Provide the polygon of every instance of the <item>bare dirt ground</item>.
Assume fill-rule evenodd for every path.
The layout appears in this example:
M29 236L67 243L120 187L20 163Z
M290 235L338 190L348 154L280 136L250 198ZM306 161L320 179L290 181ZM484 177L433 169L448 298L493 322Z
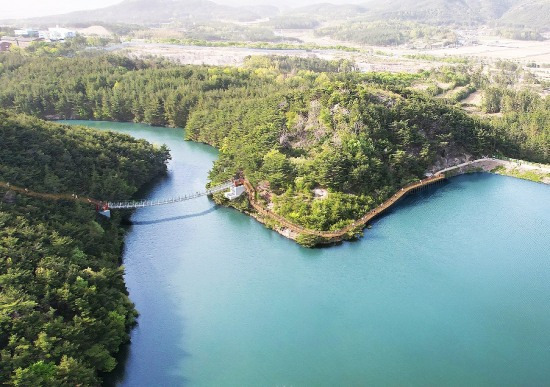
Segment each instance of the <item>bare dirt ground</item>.
M76 31L81 34L85 36L93 36L106 37L110 37L114 34L108 30L104 27L103 26L95 25L96 26L92 26L85 28L77 29Z
M109 51L122 52L135 57L158 56L167 58L183 64L230 66L239 66L243 64L245 57L253 55L272 55L301 57L306 58L310 57L330 60L345 59L353 61L357 64L361 71L414 72L424 69L437 67L442 64L421 62L405 58L396 58L364 52L352 52L330 49L307 50L301 49L292 50L258 49L235 47L211 47L191 46L133 41L110 47Z
M140 58L152 55L166 58L183 64L229 66L238 66L242 65L245 57L251 54L248 49L189 46L149 43L127 43L113 49L113 51L122 51L132 56ZM266 55L273 55L267 50L261 54Z
M482 99L482 92L480 91L475 91L462 101L463 104L477 106L477 107L481 107Z
M348 58L351 53L335 50L288 50L266 49L258 49L235 47L207 47L141 42L133 41L133 42L112 46L109 51L124 52L135 57L154 56L159 56L167 58L183 64L231 66L239 66L243 64L246 57L253 55L272 55L304 57L302 58L315 57L330 60Z
M463 46L456 48L424 49L412 49L404 46L388 47L368 46L339 41L325 37L318 37L310 30L280 30L278 34L300 39L305 43L327 46L327 49L306 50L302 49L292 50L258 49L234 47L207 47L154 43L136 40L112 47L112 51L125 51L137 57L152 55L165 57L184 64L202 64L228 66L240 66L248 55L273 55L322 58L330 60L343 59L354 61L361 71L416 72L436 68L448 64L443 61L446 57L467 57L489 63L502 59L517 61L523 64L534 63L540 67L529 68L538 78L550 80L550 40L542 41L519 41L484 35L480 33ZM442 61L412 59L406 56L424 54L442 58ZM337 45L350 47L360 50L355 52L329 49Z
M542 41L523 41L513 40L496 37L487 36L479 38L479 43L474 45L464 46L456 48L445 48L430 51L434 55L453 55L466 56L483 57L493 59L503 59L529 61L533 61L539 63L550 63L550 40Z
M527 61L532 61L536 63L546 63L550 64L550 40L540 41L521 41L508 39L492 35L483 28L479 30L469 31L459 31L459 35L467 35L468 42L462 46L455 48L423 49L411 49L404 46L390 47L366 46L353 43L339 41L325 37L319 37L314 35L313 31L309 30L288 30L280 31L281 35L297 38L307 43L312 43L322 45L344 45L364 49L369 49L375 51L383 51L398 57L403 55L420 54L427 54L444 57L449 56L483 57L493 59L503 59Z

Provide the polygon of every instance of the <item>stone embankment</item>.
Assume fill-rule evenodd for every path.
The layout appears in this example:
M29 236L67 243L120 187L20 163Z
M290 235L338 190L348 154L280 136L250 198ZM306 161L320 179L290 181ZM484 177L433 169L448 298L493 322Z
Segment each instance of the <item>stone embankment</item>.
M522 174L533 174L540 179L536 180L546 184L550 184L550 165L548 165L533 163L520 160L510 159L484 158L464 163L438 171L436 174L443 174L447 177L449 177L461 174L479 171L490 172L495 172L496 169L500 167L500 169L497 173L521 178Z
M245 179L245 186L250 204L260 217L256 217L261 223L268 219L273 220L281 227L274 229L285 237L296 240L299 235L310 235L318 238L320 244L334 243L350 238L357 234L374 218L380 215L402 198L408 194L449 177L477 171L491 172L500 166L510 170L533 171L546 175L550 173L550 166L525 162L520 160L488 158L483 158L470 161L443 169L424 179L405 186L382 204L351 224L339 230L333 231L323 231L308 229L293 223L281 216L266 208L256 200L256 191L250 182ZM542 182L550 183L549 179Z
M352 237L365 227L369 221L380 215L406 195L411 192L422 189L445 178L444 174L437 174L407 185L404 187L380 205L349 225L339 230L333 231L323 231L308 229L293 223L281 216L266 208L256 201L256 191L250 182L245 179L244 184L246 189L250 204L256 212L265 218L274 220L283 228L276 230L283 235L295 240L298 235L310 235L319 238L319 243L332 243L341 241Z
M308 229L293 223L265 207L256 200L256 190L248 180L244 179L244 183L251 207L256 211L258 220L264 223L268 218L274 221L280 226L275 230L291 239L295 239L300 235L307 235L315 237L318 244L332 243L351 238L358 234L371 220L380 215L409 193L414 192L449 177L465 173L480 171L492 172L499 167L504 167L504 174L508 171L510 175L521 177L518 173L531 173L539 177L541 182L550 184L550 166L509 159L484 158L467 162L443 169L422 180L410 184L402 188L380 205L344 228L332 231L323 231ZM4 188L12 196L3 198L5 202L13 201L12 194L16 192L29 196L45 200L62 200L75 201L95 205L97 209L103 203L97 200L72 194L62 194L42 193L31 191L26 188L18 187L5 182L0 182L0 188Z

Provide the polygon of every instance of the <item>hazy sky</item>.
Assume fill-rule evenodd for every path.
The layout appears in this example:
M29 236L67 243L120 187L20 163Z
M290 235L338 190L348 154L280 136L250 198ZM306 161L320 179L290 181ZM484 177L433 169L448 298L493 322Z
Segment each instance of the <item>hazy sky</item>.
M123 0L0 0L0 20L15 18L25 18L66 13L74 11L100 8L119 3ZM215 2L229 5L252 4L272 4L282 6L294 6L324 2L337 3L358 3L362 0L212 0Z

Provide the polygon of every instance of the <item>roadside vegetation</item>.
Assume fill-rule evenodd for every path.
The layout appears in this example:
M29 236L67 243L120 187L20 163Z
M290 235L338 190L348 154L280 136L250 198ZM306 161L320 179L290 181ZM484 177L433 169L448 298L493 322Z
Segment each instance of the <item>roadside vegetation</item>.
M187 22L180 25L176 24L169 29L142 29L131 33L127 38L147 39L151 40L166 39L170 39L196 41L221 42L233 41L244 42L269 42L273 43L289 41L289 39L275 34L271 27L258 25L248 26L225 22Z
M506 28L504 29L497 29L496 32L499 36L510 39L517 40L536 41L540 41L544 40L543 35L537 30L528 29L510 28Z
M93 37L75 36L77 37L58 42L45 42L41 41L33 42L31 45L24 49L20 49L19 47L11 47L11 51L22 56L47 57L55 58L60 57L72 57L79 53L80 53L87 49L94 49L103 48L112 43L116 43L120 41L118 37L107 38L101 37Z

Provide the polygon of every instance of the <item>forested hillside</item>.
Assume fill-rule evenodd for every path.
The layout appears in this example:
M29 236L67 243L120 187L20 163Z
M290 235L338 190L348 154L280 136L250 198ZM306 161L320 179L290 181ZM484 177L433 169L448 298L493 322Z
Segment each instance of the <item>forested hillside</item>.
M159 61L138 61L120 57L16 59L6 55L3 74L0 78L0 104L31 114L47 117L117 120L186 127L187 139L208 143L221 149L220 156L210 176L213 181L225 180L241 170L259 188L262 200L276 212L299 224L315 229L328 230L342 227L380 203L401 186L423 177L425 172L469 157L498 154L545 162L549 154L540 151L546 147L546 127L539 122L533 122L529 131L497 125L471 117L450 102L432 97L408 87L426 74L358 74L349 63L291 58L255 58L248 60L244 68L229 68L198 66L181 66ZM326 192L321 201L314 192Z
M439 40L451 44L457 41L456 35L450 29L422 24L415 22L391 20L375 21L357 20L316 29L315 34L318 36L329 36L334 39L365 44L386 46L403 44L419 38Z
M96 22L109 23L123 23L147 25L157 25L161 23L174 23L224 21L251 21L270 18L282 20L295 17L305 17L316 22L326 21L344 23L350 20L371 21L411 21L436 25L476 25L494 23L503 23L526 26L532 28L549 28L545 18L548 7L548 0L391 0L387 1L367 0L354 4L322 2L301 6L299 1L288 7L281 7L281 2L265 1L261 4L249 5L232 4L228 1L190 0L126 0L118 4L99 9L29 19L35 24L74 23Z
M221 20L252 21L278 12L277 7L263 6L232 6L219 4L208 0L126 0L118 4L100 9L74 12L62 15L46 16L32 19L36 23L46 23L102 22L141 24L142 25L164 23L174 21L197 20L201 21L208 20Z
M117 365L114 357L122 344L129 340L128 331L137 314L127 295L120 260L124 233L116 216L111 222L100 219L91 206L74 202L51 202L31 198L0 188L0 384L23 386L88 386L100 384L99 372L111 371ZM32 117L0 111L0 180L39 191L70 193L100 197L130 197L142 185L166 170L167 149L156 149L144 141L113 133L101 133L83 128L74 128L46 122Z
M245 101L231 99L211 100L206 106L215 106L215 115L208 110L197 110L191 114L187 127L187 136L194 140L211 143L221 149L220 157L213 170L212 179L228 178L228 171L243 170L246 176L260 188L262 199L277 212L296 223L312 229L335 230L345 226L379 204L402 186L423 177L425 172L435 165L462 159L465 155L478 156L501 151L516 155L515 146L501 141L492 135L492 128L469 117L460 110L395 85L399 78L389 79L389 85L381 84L368 76L355 75L336 81L331 81L317 77L315 87L297 92L266 91L265 95L255 94ZM315 196L315 190L326 190L328 195L321 199Z
M330 62L319 60L305 60L298 58L284 58L273 62L262 59L250 59L247 68L221 68L202 66L179 66L163 60L140 61L118 56L102 56L90 58L27 57L16 54L0 55L0 106L13 107L21 112L45 118L52 117L144 122L154 125L184 127L191 109L200 103L204 95L217 95L221 98L227 90L235 91L252 90L260 92L266 87L289 89L289 85L273 81L279 74L302 70L309 72L325 72L348 71L354 67L347 61Z
M443 0L422 0L418 1L408 0L391 0L383 2L371 1L373 17L381 20L390 19L411 20L433 24L479 24L496 20L502 16L510 7L520 2L526 2L519 0L465 0L461 1Z
M550 29L549 17L550 9L550 1L546 0L528 0L530 1L520 2L506 12L499 21L502 24L521 26L529 28L539 28L545 30Z

